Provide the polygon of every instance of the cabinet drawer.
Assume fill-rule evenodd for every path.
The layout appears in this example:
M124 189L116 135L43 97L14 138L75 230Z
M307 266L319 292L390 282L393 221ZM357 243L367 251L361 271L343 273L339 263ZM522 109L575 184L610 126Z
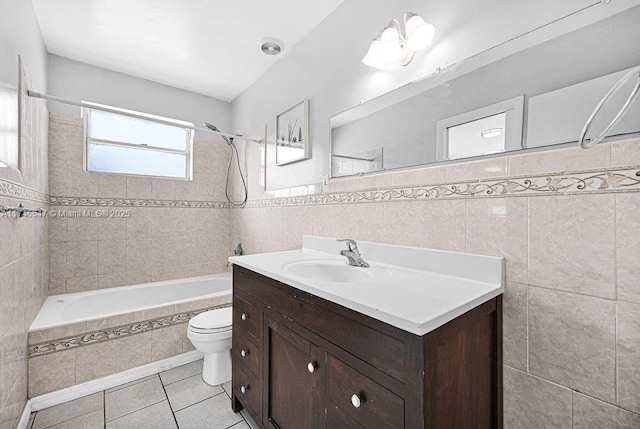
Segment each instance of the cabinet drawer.
M344 414L368 428L404 428L404 400L399 397L330 354L327 354L326 379L326 393L329 400L326 408L334 408L330 413L328 409L328 414L339 416Z
M252 335L257 341L261 341L262 331L262 310L253 304L249 302L247 298L241 293L234 294L233 311L233 328L245 333Z
M268 308L268 312L275 311L291 321L300 325L355 355L359 358L401 382L407 382L407 344L402 340L387 334L388 330L381 329L382 322L376 322L377 328L372 327L316 304L309 300L318 299L304 292L282 284L283 290L244 272L241 267L234 267L234 289L250 296L263 304Z
M234 362L233 369L232 394L238 398L249 410L254 416L258 422L262 421L262 388L260 383L253 380L241 366Z
M233 359L237 362L249 369L254 377L261 380L261 364L262 358L261 347L240 332L234 332L233 334L232 355Z

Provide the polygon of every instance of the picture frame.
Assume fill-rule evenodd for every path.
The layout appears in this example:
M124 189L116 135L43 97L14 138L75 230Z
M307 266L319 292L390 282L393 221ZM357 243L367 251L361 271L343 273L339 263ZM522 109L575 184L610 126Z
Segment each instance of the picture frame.
M276 166L282 166L304 160L310 158L309 129L309 100L306 99L302 101L276 116Z

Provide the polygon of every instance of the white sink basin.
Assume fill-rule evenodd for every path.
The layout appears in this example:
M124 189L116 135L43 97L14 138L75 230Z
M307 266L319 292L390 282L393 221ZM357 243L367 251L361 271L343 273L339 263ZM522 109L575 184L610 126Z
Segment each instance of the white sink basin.
M282 270L288 273L296 276L328 282L345 283L361 282L373 280L379 280L390 275L388 270L374 267L364 268L356 267L348 265L345 261L316 259L318 260L306 260L291 262L283 265Z
M235 256L228 259L234 264L302 291L332 302L419 336L425 334L504 292L504 272L505 262L503 258L365 242L359 242L358 246L365 260L372 265L368 268L348 266L345 258L339 255L346 245L331 238L304 236L302 249L251 255Z

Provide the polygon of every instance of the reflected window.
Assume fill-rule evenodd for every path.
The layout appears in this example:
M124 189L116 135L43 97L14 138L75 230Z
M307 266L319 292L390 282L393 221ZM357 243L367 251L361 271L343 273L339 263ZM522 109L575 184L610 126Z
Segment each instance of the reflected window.
M505 152L505 143L506 112L499 114L480 119L448 128L448 159L456 159Z
M86 166L88 171L186 179L191 179L191 160L193 133L193 124L141 113L122 110L122 114L90 109L84 109L86 141Z
M17 95L15 90L0 86L0 168L6 168L10 167L15 169L19 169L19 139L18 132Z
M451 160L486 155L520 149L522 148L522 137L524 102L525 97L521 96L439 121L437 125L438 131L437 160Z

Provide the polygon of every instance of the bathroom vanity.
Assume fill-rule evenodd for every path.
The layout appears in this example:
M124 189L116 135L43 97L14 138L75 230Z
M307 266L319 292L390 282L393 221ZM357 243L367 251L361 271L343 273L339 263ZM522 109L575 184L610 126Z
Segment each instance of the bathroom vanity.
M275 429L336 428L498 428L502 426L502 392L501 295L503 291L504 264L501 258L361 243L362 256L371 263L371 268L349 267L339 253L340 246L330 239L306 237L302 250L233 258L233 363L232 406L235 412L245 408L261 427ZM457 268L458 278L441 272Z

